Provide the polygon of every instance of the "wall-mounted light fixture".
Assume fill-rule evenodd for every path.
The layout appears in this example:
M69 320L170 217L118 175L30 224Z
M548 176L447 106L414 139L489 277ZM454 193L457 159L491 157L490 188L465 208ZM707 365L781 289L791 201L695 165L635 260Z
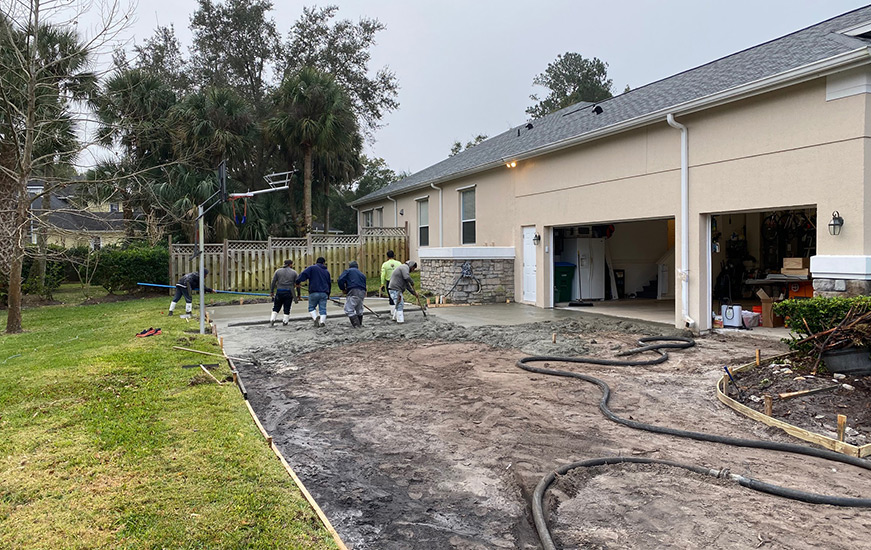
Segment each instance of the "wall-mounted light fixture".
M404 215L404 209L400 209L399 213L400 215Z
M516 161L512 161L514 160L506 162L506 167L510 169L516 167Z
M533 244L536 246L538 246L540 244L541 240L541 235L536 232L533 237L532 240Z
M832 215L832 219L828 225L829 233L834 236L836 236L840 234L842 227L844 223L844 219L840 215L838 211L834 211Z

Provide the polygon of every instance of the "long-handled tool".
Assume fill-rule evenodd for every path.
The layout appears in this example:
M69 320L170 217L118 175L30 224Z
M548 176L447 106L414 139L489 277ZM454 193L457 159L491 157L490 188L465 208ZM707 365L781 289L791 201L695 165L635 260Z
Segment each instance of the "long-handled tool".
M380 319L380 315L376 312L364 304L363 303L363 307L376 316L376 318ZM333 298L329 298L329 300L335 303L344 307L345 304Z
M422 303L421 302L421 298L419 294L418 293L417 298L418 304L421 309L422 312L425 320L427 320L427 316L426 309Z
M268 297L271 294L265 293L260 293L244 292L236 291L214 290L215 293L240 294L241 295L264 296ZM163 288L176 288L176 285L168 285L145 283L141 283L141 282L136 285L143 286Z
M728 366L724 366L724 369L736 390L738 394L739 399L743 401L744 397L743 392L736 382L731 373Z

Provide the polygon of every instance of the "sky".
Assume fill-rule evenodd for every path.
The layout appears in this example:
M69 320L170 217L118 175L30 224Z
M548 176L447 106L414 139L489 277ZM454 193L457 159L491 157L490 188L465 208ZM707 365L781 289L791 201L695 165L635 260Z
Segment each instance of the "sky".
M414 173L447 158L454 141L470 142L477 134L496 135L528 120L525 109L533 104L530 93L544 97L548 91L531 83L560 53L573 52L607 62L615 96L628 86L635 88L768 41L863 6L866 2L846 0L625 0L614 2L590 2L586 0L356 0L331 0L339 8L337 18L355 20L364 17L377 19L385 25L372 51L370 70L387 67L395 73L399 83L399 108L383 118L385 126L375 133L374 142L367 145L366 155L383 158L394 171ZM126 38L140 43L151 36L156 26L173 24L185 52L191 43L190 19L198 0L140 0ZM326 5L288 0L276 0L272 16L284 37L305 6Z

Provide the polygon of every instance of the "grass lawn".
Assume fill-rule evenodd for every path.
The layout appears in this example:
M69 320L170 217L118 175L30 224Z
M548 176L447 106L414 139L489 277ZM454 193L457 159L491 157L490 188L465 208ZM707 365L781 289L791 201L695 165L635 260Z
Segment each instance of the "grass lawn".
M211 372L220 380L231 375L224 360L171 349L174 344L220 353L214 338L186 332L198 330L197 323L164 316L169 296L83 306L47 306L23 311L24 334L0 335L0 548L67 549L82 548L336 548L335 543L260 435L237 388L230 383L219 386L199 369L183 369L180 365L201 362L222 364ZM147 338L134 337L141 329L160 326L163 334ZM5 327L5 311L0 319Z

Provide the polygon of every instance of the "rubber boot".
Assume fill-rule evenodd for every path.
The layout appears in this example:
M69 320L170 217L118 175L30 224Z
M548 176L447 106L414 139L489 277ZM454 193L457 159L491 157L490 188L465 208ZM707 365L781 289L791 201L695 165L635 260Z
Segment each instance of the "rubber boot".
M270 322L269 325L270 327L274 327L276 318L277 316L277 312L273 311L271 314Z
M319 327L325 327L326 315L320 315L319 322Z
M176 302L171 302L168 312L167 316L173 316L173 312L175 308L176 304Z
M350 317L349 315L349 320L353 328L357 328L359 327L357 315L351 315Z
M396 319L396 309L395 305L391 305L390 308L391 319L394 320Z
M363 326L363 315L357 315L357 323L359 328L362 328Z
M313 320L315 328L321 326L319 325L318 314L316 310L313 310L309 312Z
M287 326L289 322L290 316L289 314L284 314L282 322L283 326Z
M396 311L396 322L400 324L404 323L404 311L400 310Z

